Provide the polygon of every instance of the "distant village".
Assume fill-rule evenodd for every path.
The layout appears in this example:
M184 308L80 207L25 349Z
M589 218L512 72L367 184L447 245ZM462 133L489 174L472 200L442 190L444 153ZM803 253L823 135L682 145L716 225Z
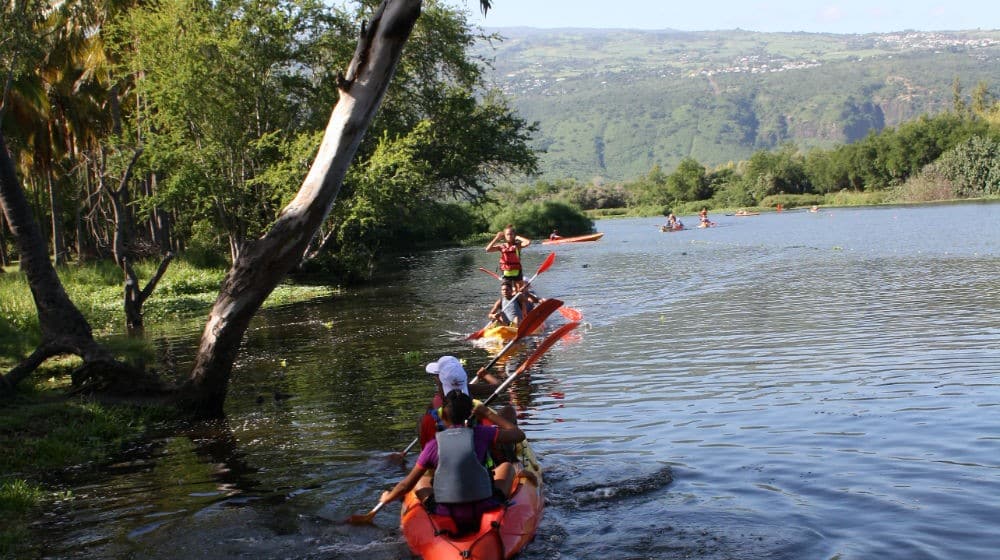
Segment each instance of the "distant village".
M679 55L668 66L656 68L635 68L619 67L612 71L599 71L589 74L580 72L575 67L581 60L550 61L544 68L539 63L520 71L505 74L499 86L508 96L531 92L549 96L565 93L559 85L568 78L558 76L567 74L574 78L597 79L599 84L606 84L609 79L624 82L656 76L665 78L679 75L708 77L725 74L766 74L819 67L824 63L817 58L802 59L764 53L744 55L728 63L710 61L701 53L693 51ZM846 51L855 52L858 61L873 57L891 57L895 53L922 51L948 52L971 51L1000 47L1000 37L970 37L950 32L914 32L854 35Z

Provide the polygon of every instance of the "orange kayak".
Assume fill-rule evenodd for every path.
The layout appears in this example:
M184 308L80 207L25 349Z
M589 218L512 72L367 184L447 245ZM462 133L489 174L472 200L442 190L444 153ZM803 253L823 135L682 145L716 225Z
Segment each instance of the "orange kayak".
M553 239L546 239L541 242L544 244L557 244L577 242L595 241L600 239L604 234L602 231L597 233L572 237L564 237Z
M518 462L515 466L517 472L511 496L505 506L483 514L478 532L454 537L455 524L449 517L429 513L413 492L409 492L404 498L401 517L401 527L405 538L412 552L426 560L500 560L510 558L522 550L534 537L543 512L544 504L542 492L542 472L530 447L526 441L518 445Z

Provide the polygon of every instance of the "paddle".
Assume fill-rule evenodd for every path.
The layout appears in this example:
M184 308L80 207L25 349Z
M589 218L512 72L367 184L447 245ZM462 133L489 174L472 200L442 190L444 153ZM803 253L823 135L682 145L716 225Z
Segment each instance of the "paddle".
M519 326L515 337L502 348L498 353L483 369L487 370L497 363L516 343L533 332L558 308L562 307L562 301L552 298L545 300L528 313L528 314ZM476 383L479 377L472 379L471 383Z
M561 306L562 302L555 299L548 299L530 312L519 326L515 337L498 352L498 354L483 368L488 370L491 367L505 355L519 341L539 328L557 307ZM419 435L401 452L391 454L388 459L394 462L400 462L405 456L419 441ZM470 383L477 383L478 377L473 379Z
M581 321L583 317L581 312L578 310L564 305L558 309L558 310L563 317L570 321ZM501 278L498 274L483 267L479 267L480 270L492 276L497 280L501 280Z
M541 273L551 267L555 259L555 254L553 251L541 264L535 273L525 284L529 284ZM471 340L481 338L486 330L492 324L492 320L481 329L467 336L465 340ZM501 314L505 313L506 309L515 302L520 296L522 292L518 291L511 299L500 311Z
M490 397L483 401L483 406L487 405L493 400L522 373L532 366L546 351L570 331L576 328L580 323L567 323L549 335L527 359L519 366L517 370L501 383ZM371 524L375 516L383 507L385 503L380 501L369 513L351 515L345 522L356 525Z
M516 371L505 379L497 388L492 395L485 400L482 404L487 405L493 400L522 373L532 366L547 350L569 332L579 326L579 322L575 322L565 324L549 335L525 361L520 365Z

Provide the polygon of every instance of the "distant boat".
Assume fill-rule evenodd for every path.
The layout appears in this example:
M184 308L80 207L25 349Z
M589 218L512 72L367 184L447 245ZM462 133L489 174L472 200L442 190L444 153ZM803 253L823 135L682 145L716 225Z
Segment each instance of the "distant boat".
M595 241L601 239L604 234L602 231L597 233L571 237L561 237L553 239L547 239L542 241L543 244L557 244L579 242Z

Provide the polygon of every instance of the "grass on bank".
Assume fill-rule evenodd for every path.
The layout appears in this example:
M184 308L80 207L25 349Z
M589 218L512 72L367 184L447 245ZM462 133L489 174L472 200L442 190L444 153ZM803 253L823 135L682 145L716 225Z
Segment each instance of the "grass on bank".
M0 455L0 559L32 555L30 524L37 519L46 503L73 499L52 483L55 474L68 468L93 468L106 463L156 425L172 418L173 411L162 408L102 403L90 399L67 396L71 371L80 364L78 357L51 359L19 385L16 396L0 402L0 449L11 451ZM89 321L96 339L110 348L120 359L150 358L147 341L129 338L124 335L123 272L111 263L60 266L57 271L69 297ZM142 309L146 326L167 322L199 330L218 294L227 269L199 267L182 259L175 259ZM37 346L40 338L37 315L26 277L16 267L7 267L0 277L0 372L6 372ZM277 287L263 306L268 307L309 300L334 293L337 288L286 283ZM135 269L143 287L156 269L158 262L136 262Z
M134 346L134 342L124 341L126 348L119 350L125 330L124 299L124 277L122 271L110 261L82 265L72 264L58 268L57 272L69 297L85 316L99 341L127 354ZM179 258L174 260L143 307L144 322L148 326L160 323L190 323L192 329L200 329L216 297L227 270L222 267L201 267ZM40 336L37 313L26 278L16 267L7 267L6 272L0 275L0 368L9 368L38 344ZM264 308L302 301L336 293L336 287L295 284L286 282L278 286L265 302ZM144 261L135 264L134 268L143 288L154 273L159 263L155 261Z
M28 528L47 502L72 500L72 495L57 488L51 481L55 474L68 468L95 468L109 460L156 425L173 418L172 411L162 408L102 403L89 399L67 397L65 391L69 384L69 373L80 361L76 358L53 360L21 384L15 397L0 404L0 449L11 450L0 456L0 558L14 558L29 555L34 541Z

